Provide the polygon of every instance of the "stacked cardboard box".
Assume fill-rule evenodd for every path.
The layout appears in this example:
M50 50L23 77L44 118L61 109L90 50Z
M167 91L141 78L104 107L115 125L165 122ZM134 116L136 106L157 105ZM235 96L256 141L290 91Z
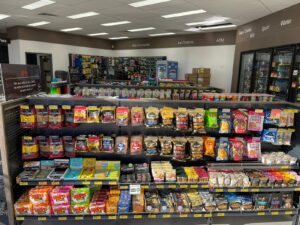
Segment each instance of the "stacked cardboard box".
M185 75L185 79L190 81L194 83L194 85L202 87L206 87L210 86L210 80L211 76L210 69L208 68L193 68L192 73L193 74L187 74Z

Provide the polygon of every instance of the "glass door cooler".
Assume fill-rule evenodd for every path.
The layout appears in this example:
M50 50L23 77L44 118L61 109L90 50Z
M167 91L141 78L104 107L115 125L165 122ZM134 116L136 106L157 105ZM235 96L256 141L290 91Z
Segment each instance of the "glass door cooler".
M239 93L251 93L252 80L253 70L254 52L250 52L252 53L243 53L241 57L241 61L239 77Z
M296 48L295 58L293 68L292 77L291 92L290 101L295 102L300 102L300 46L299 44Z
M274 49L273 59L272 64L271 72L269 80L269 93L275 95L276 99L279 100L288 100L289 98L291 82L292 68L293 59L294 51L294 47L285 47L287 48L282 48Z
M267 50L257 51L255 55L254 78L254 84L253 91L251 92L258 93L267 93L268 91L268 84L270 71L271 65L272 50L271 49Z

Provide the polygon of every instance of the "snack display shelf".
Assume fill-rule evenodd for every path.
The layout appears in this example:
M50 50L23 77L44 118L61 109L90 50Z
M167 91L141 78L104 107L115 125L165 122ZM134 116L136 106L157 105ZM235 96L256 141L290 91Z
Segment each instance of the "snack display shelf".
M208 168L213 169L228 169L232 170L251 169L298 169L299 167L299 165L298 164L292 165L286 165L282 164L274 165L269 165L261 163L251 162L244 162L240 163L208 163Z
M273 187L253 187L235 188L212 188L211 187L210 192L217 193L221 193L225 192L232 193L248 193L269 192L287 192L300 191L300 186L298 187L279 187L275 186Z
M78 220L111 220L134 219L159 219L182 218L208 218L219 217L252 216L273 216L288 215L292 216L298 214L298 208L294 208L292 209L280 209L256 210L234 211L235 210L227 211L207 211L191 213L159 213L155 214L151 213L130 213L126 214L100 215L72 215L50 216L20 216L16 217L16 221L34 220L41 221L55 221Z

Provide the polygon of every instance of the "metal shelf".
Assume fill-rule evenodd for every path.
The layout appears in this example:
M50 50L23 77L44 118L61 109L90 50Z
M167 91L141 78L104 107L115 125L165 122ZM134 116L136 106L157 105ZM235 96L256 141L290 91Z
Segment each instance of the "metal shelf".
M299 169L299 165L298 164L292 165L268 165L260 163L253 162L244 162L240 163L208 163L208 168L215 169L228 169L232 170L249 169Z
M136 219L159 219L182 218L210 218L214 217L237 216L269 216L292 215L298 215L298 208L293 209L280 209L272 210L270 209L266 210L232 211L234 210L228 211L230 210L224 211L208 211L210 212L205 211L192 213L160 213L156 214L146 213L142 213L138 214L134 213L121 214L107 215L72 215L50 216L17 216L16 219L18 221L32 220L43 221L52 221L81 220L113 220Z

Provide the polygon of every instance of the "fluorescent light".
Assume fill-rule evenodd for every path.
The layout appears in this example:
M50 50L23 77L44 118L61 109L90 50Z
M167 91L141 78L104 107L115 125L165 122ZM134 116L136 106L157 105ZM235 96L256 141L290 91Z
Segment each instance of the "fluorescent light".
M211 25L219 23L225 22L227 18L219 18L221 19L206 20L207 21L197 22L188 23L185 25L189 26L202 25Z
M108 39L112 40L116 40L127 39L130 37L112 37Z
M35 27L45 25L51 23L47 21L39 21L41 22L32 23L27 25L30 26Z
M184 31L193 32L200 32L201 30L197 28L187 28L189 29L185 29Z
M145 31L157 29L153 27L148 27L146 28L142 28L127 30L130 32L134 32Z
M104 26L114 26L126 24L132 23L129 21L120 21L119 22L115 22L102 24L100 25Z
M30 10L32 10L43 7L48 5L56 3L54 2L56 1L48 0L41 0L36 2L23 6L22 8Z
M102 33L98 33L88 34L88 36L100 36L107 35L109 34L104 32Z
M86 13L74 14L76 15L67 16L67 18L74 19L79 19L81 18L95 16L100 14L96 12L84 12Z
M84 29L79 27L76 27L72 28L68 28L59 30L63 32L67 32L80 30Z
M173 35L176 33L170 32L168 33L160 33L154 34L150 34L148 35L154 37L157 36L164 36Z
M164 15L161 17L166 18L170 18L179 17L191 15L200 14L205 13L206 11L202 9L198 10L196 10L183 12L179 13Z
M140 7L152 5L162 3L172 1L170 0L143 0L145 1L140 1L129 4L131 6L136 7Z
M0 14L0 20L10 17L10 15L2 14Z
M223 25L215 26L207 27L199 28L202 30L209 30L218 29L229 28L236 27L236 25L232 24L228 24L230 25Z

